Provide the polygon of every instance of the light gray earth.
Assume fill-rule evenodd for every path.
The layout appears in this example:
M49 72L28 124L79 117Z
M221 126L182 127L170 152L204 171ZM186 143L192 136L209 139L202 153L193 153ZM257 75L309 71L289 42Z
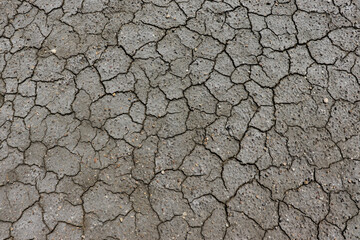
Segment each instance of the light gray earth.
M163 239L214 240L261 240L360 239L360 2L356 0L17 0L0 0L0 239L143 240Z

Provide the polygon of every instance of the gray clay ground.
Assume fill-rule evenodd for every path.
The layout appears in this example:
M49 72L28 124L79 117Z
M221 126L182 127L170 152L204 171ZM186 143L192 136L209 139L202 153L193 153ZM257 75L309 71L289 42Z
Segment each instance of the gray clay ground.
M355 240L360 238L360 0L69 0L0 0L0 239L136 240L171 239L208 240L289 239Z

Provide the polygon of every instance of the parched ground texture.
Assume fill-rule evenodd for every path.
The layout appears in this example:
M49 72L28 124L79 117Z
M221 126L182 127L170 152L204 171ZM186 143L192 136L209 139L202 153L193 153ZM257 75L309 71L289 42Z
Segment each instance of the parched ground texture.
M70 239L144 240L161 239L215 240L264 239L285 240L338 239L360 240L360 0L45 0L0 0L0 239Z

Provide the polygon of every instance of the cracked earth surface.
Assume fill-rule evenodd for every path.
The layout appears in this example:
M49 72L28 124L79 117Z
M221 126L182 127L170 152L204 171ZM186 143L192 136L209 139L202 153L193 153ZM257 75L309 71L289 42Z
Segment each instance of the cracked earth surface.
M360 2L356 0L54 0L0 0L0 239L128 239L186 239L190 240L285 239L360 239Z

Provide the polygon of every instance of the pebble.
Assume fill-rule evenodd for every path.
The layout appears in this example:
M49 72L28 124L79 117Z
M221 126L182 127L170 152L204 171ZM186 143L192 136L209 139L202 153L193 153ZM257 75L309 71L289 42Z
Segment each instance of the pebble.
M324 103L328 103L329 101L329 99L328 98L324 98L323 102L324 100Z

